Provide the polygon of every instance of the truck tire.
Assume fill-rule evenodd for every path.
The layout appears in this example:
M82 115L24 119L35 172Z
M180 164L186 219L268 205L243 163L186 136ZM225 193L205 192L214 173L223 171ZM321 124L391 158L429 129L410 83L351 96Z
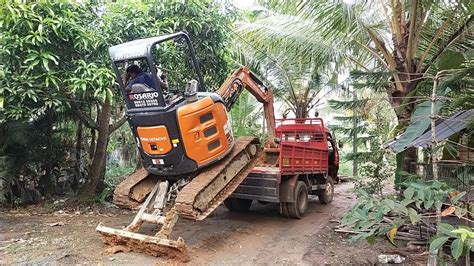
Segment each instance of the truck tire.
M296 219L301 219L304 215L307 209L308 205L308 189L306 185L303 181L298 181L295 187L295 191L294 196L295 194L294 202L289 202L285 203L286 205L286 210L288 214L288 217Z
M252 200L248 199L232 198L228 198L224 200L224 204L228 210L238 212L244 212L248 211L252 204Z
M319 201L323 204L328 204L332 202L334 194L334 183L331 177L327 177L326 182L327 187L318 194Z

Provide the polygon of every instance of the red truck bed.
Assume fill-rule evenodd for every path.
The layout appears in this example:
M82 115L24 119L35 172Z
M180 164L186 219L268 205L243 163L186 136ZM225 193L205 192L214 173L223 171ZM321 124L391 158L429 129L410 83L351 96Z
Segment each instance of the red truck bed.
M277 125L276 129L277 137L280 141L279 169L281 174L312 173L328 173L328 147L325 127L322 118L308 118L306 119L287 119L277 120Z

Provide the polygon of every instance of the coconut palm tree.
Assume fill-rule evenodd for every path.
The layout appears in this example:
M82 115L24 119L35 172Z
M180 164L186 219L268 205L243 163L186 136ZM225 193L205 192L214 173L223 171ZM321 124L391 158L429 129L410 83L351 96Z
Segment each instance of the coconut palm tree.
M257 17L251 21L238 24L239 30L262 47L268 47L301 57L309 57L323 63L333 60L339 61L344 58L345 66L354 67L368 71L384 72L385 82L385 91L398 120L398 129L402 130L406 127L422 92L418 85L431 74L439 70L441 60L450 61L460 57L464 60L466 53L473 47L473 8L469 1L458 1L454 2L442 1L393 0L387 1L318 1L265 1L266 12L264 16ZM416 149L411 148L399 157L399 166L403 165L403 169L409 171L416 158ZM457 56L445 56L453 53Z

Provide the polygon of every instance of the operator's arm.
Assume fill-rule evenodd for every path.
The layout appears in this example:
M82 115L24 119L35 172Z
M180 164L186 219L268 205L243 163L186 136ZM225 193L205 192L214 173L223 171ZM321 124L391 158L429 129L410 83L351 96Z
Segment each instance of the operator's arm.
M160 89L161 87L163 91L168 89L169 88L166 74L163 73L159 78L158 81L159 79L160 85Z
M122 77L123 85L124 83L125 91L126 93L130 93L131 91L131 83L130 85L131 80L130 79L131 77L129 73L125 73Z

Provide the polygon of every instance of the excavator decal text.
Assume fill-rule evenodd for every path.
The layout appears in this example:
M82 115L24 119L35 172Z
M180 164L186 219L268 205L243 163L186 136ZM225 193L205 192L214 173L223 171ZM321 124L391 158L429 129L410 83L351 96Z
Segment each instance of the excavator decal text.
M155 137L149 138L141 137L141 139L140 137L141 141L151 142L156 141L164 141L168 139L165 137Z
M158 92L146 92L148 93L143 93L129 94L129 99L132 100L139 100L154 99L160 96Z

